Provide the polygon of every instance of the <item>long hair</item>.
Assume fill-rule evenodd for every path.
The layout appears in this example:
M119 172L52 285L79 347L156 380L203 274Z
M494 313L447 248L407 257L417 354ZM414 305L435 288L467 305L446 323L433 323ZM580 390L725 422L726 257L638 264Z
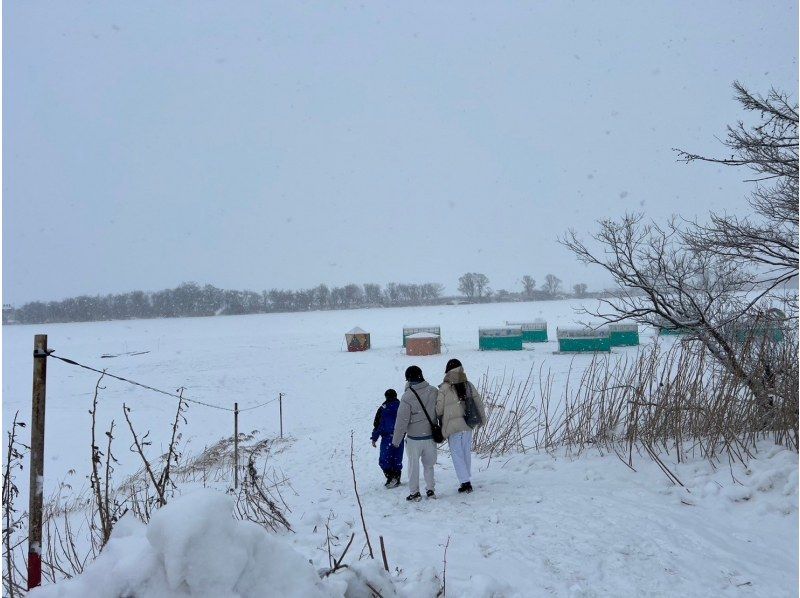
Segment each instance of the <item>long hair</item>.
M453 385L456 391L459 400L465 400L467 395L467 382L460 382L458 383L454 383ZM447 372L458 367L462 367L462 363L457 359L454 358L449 360L446 366L446 372Z

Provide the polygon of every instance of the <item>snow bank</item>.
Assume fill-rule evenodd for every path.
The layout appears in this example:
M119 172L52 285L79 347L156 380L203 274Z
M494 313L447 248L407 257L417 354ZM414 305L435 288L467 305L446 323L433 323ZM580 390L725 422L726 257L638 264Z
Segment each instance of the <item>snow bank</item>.
M320 580L312 565L282 538L271 535L255 524L232 519L232 498L218 492L203 490L183 496L156 512L147 527L127 516L119 522L106 548L80 577L51 586L46 586L31 593L31 597L79 597L116 598L121 596L161 598L182 596L255 598L269 595L300 598L311 597L344 596L342 580L326 584Z

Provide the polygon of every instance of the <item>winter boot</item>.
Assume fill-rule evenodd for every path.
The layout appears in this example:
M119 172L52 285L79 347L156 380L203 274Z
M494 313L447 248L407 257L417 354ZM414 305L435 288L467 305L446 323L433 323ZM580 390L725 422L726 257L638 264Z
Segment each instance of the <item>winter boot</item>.
M412 501L417 502L421 500L421 494L418 492L411 494L405 499L408 501Z
M434 490L427 490L426 493L426 497L429 499L436 499L436 496Z
M387 488L395 488L401 485L401 477L400 472L395 470L392 473L390 480L387 485Z
M457 491L460 493L471 493L473 490L471 483L472 482L466 482L462 484L461 484Z

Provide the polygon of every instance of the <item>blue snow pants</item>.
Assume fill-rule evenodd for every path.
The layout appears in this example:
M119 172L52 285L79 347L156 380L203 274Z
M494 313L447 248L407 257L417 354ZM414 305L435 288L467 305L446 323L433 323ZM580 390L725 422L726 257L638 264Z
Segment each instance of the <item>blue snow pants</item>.
M379 460L379 465L384 472L393 471L400 472L402 468L404 445L404 441L401 442L400 446L396 448L392 446L392 435L381 436Z

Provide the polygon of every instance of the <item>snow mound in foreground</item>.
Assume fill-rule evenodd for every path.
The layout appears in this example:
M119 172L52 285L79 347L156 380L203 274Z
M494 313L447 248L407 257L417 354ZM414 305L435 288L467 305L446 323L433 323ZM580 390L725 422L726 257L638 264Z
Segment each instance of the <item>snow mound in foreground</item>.
M93 596L97 598L127 596L160 598L189 596L254 598L263 596L308 597L343 596L348 584L344 579L323 583L310 563L282 538L270 534L252 522L234 520L232 516L233 502L229 496L209 490L201 490L178 498L155 513L147 527L131 517L124 517L117 525L108 544L100 555L79 577L34 591L30 595L37 598Z

